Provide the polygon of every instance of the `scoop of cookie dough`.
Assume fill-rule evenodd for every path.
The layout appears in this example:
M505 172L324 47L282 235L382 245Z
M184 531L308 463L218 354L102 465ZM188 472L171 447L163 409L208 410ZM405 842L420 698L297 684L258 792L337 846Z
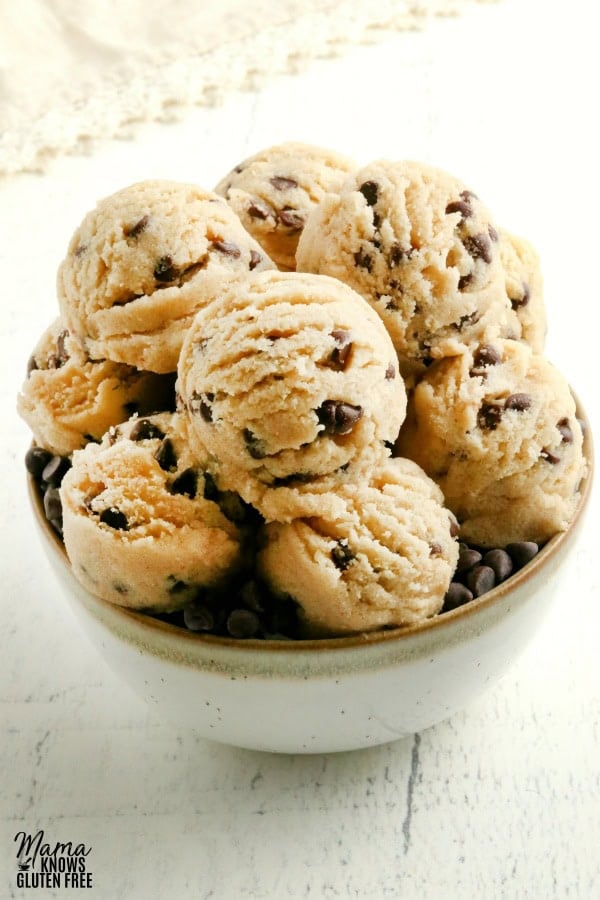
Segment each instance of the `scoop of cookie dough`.
M193 185L167 181L145 181L130 186L101 201L85 218L71 239L67 254L58 271L58 292L61 311L68 328L82 341L89 356L94 359L106 358L163 374L175 370L183 336L197 310L218 293L223 284L242 279L251 271L274 267L263 250L245 230L231 208L218 196Z
M198 314L184 341L178 369L178 390L191 415L193 431L218 461L221 481L251 503L257 503L264 488L323 475L350 464L374 446L395 440L405 413L406 397L394 349L380 319L354 291L333 279L308 274L264 272L230 288Z
M516 314L519 326L518 337L529 345L537 353L543 353L547 326L543 290L543 282L538 255L531 243L524 239L501 229L499 245L501 260L505 276L505 289L513 310Z
M264 527L265 545L258 555L258 570L276 594L292 597L300 606L307 633L312 636L333 636L391 626L403 626L422 621L440 611L459 555L453 518L444 506L442 492L410 459L388 459L361 482L341 484L336 492L322 495L320 511L309 508L306 515L287 524L271 523Z
M498 234L487 209L475 194L454 177L438 169L414 162L381 161L374 162L351 176L338 193L329 195L311 212L299 242L297 252L297 270L331 275L350 285L367 300L383 319L398 353L403 374L420 373L431 360L453 354L465 343L481 340L486 334L508 335L516 329L516 316L504 292L504 278L498 245Z
M222 509L211 478L206 474L197 444L195 457L189 455L185 416L161 414L147 418L136 418L111 430L100 445L92 444L74 454L72 467L61 484L64 542L74 573L87 590L109 602L126 607L156 611L168 611L181 608L194 599L199 588L220 585L242 562L242 531L234 519L242 520L244 511L240 501Z
M174 406L174 377L139 371L130 366L103 360L94 362L87 357L78 341L72 337L61 319L56 319L40 338L29 361L27 378L17 401L18 412L31 428L36 443L58 455L67 456L90 441L99 441L110 426L127 420L135 411L145 414L161 409L167 409Z
M298 143L290 142L265 149L236 166L215 188L215 192L225 197L240 218L245 228L250 232L279 267L285 269L295 269L295 256L298 240L309 212L322 200L326 193L338 190L347 177L356 167L350 159L335 152L322 148Z
M441 487L448 505L459 521L462 540L487 547L501 547L516 541L543 542L568 526L579 500L578 485L585 472L581 432L572 395L564 378L546 359L518 341L498 340L434 364L414 390L407 419L398 441L398 452L415 460Z

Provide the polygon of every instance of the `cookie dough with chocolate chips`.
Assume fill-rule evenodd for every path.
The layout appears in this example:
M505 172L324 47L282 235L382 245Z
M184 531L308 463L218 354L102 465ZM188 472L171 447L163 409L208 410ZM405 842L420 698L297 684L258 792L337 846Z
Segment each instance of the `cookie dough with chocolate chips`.
M381 627L409 625L435 615L442 607L458 558L458 549L452 515L444 507L442 492L415 463L405 459L387 459L359 483L341 485L336 493L322 495L319 513L310 507L304 515L287 524L271 523L264 527L265 544L258 557L258 569L276 595L292 597L299 605L307 636L318 637L373 630Z
M405 414L406 396L394 348L379 318L362 298L344 284L323 276L294 273L267 272L252 276L242 284L234 284L198 314L184 341L178 371L178 390L191 416L192 432L217 460L221 482L249 502L258 504L265 488L324 475L384 449L384 442L394 442Z
M194 457L189 454L186 416L175 413L134 419L109 431L100 445L92 444L74 454L73 464L60 486L65 547L77 579L92 593L116 605L159 612L180 609L195 599L199 588L221 586L242 564L245 505L236 497L226 497L224 504L206 468L208 453L200 454L197 442Z
M40 338L29 361L27 377L17 401L18 412L30 427L37 445L59 456L67 456L90 441L98 441L110 427L126 420L135 412L145 414L174 406L174 377L139 371L129 366L105 360L91 361L86 355L78 341L72 337L61 319L56 319Z
M419 374L432 360L456 353L463 344L482 340L486 335L508 336L516 330L516 314L506 297L497 231L484 204L467 186L443 171L417 162L395 162L375 161L350 177L338 193L328 195L309 217L297 248L297 269L336 277L360 293L383 319L398 353L404 375Z
M328 192L337 191L356 166L350 159L330 150L300 143L289 142L265 149L241 163L219 182L214 191L224 197L240 218L244 226L262 246L279 268L291 270L295 268L295 256L297 244L308 214Z
M92 359L108 359L159 373L175 371L183 336L196 312L219 292L223 284L241 280L250 272L275 267L262 248L245 230L232 209L219 197L194 185L168 181L145 181L130 186L101 201L85 218L73 236L58 275L58 292L61 312L67 326L80 340Z
M504 230L500 230L499 248L501 260L505 275L505 289L513 310L515 311L519 327L517 336L526 343L537 353L543 353L547 328L546 313L543 295L543 282L538 255L531 243L525 239L512 234Z
M416 387L398 443L398 452L415 460L441 487L447 504L459 520L461 540L486 547L502 547L521 540L542 543L568 526L579 500L578 487L587 467L582 454L582 434L573 398L566 380L545 358L532 352L528 346L517 341L499 340L465 351L460 356L435 363Z

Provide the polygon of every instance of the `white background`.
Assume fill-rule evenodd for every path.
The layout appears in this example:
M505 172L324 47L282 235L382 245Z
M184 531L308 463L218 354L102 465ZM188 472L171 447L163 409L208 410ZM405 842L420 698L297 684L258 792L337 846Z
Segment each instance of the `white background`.
M500 684L462 713L415 738L352 754L306 757L274 756L213 745L162 722L121 684L85 642L68 614L34 534L26 501L22 459L30 438L13 410L31 348L56 311L54 276L74 227L100 196L147 176L191 180L209 188L239 159L271 143L295 139L337 148L365 162L380 156L421 159L449 169L480 194L501 225L529 237L541 252L550 325L546 351L574 385L592 419L598 422L598 275L600 226L597 29L592 3L576 0L567 5L506 0L500 4L474 8L461 17L314 65L307 72L231 98L222 108L197 110L182 124L147 127L135 140L104 146L88 157L58 160L45 175L23 175L0 183L0 263L3 315L0 389L2 400L2 595L0 653L3 733L0 778L0 897L17 897L14 834L43 828L49 840L91 844L92 898L346 898L600 898L600 770L598 504L595 500L560 597L533 643Z

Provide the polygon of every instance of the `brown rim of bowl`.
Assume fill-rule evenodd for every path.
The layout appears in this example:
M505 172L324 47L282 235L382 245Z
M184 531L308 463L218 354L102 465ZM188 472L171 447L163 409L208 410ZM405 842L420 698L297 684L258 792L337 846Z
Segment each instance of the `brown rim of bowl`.
M589 419L573 391L576 403L576 414L583 424L583 454L589 467L580 487L581 497L573 519L566 530L557 534L546 543L532 561L492 590L453 610L438 614L422 622L407 626L332 638L289 640L269 640L253 638L240 639L208 634L199 634L131 609L113 604L94 595L81 586L98 603L114 611L118 611L127 619L149 629L156 629L189 641L231 648L255 649L292 652L304 650L326 650L347 649L398 640L434 629L439 629L459 619L470 617L480 610L501 602L512 589L522 584L537 573L570 537L571 533L583 514L590 497L594 468L593 444ZM46 518L43 507L43 499L33 476L27 474L28 491L35 515L47 540L63 565L67 567L74 578L63 542Z

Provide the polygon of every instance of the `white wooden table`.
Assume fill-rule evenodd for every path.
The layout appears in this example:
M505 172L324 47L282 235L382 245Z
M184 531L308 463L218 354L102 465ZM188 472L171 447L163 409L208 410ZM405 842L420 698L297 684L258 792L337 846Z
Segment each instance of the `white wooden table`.
M117 680L81 637L64 604L34 535L26 502L22 460L29 438L13 407L32 345L55 313L54 277L71 232L96 199L132 181L155 176L195 181L209 187L237 160L268 144L292 138L339 148L366 162L378 156L421 159L444 167L467 180L493 210L499 223L530 238L541 252L550 322L548 353L574 384L594 421L599 422L598 376L599 144L596 132L599 67L592 4L573 0L564 12L533 0L507 0L461 17L314 65L309 72L230 99L222 108L198 110L184 124L148 127L135 141L105 146L90 157L58 160L44 176L21 176L0 184L0 262L3 314L0 391L2 396L2 626L0 630L2 725L0 784L0 897L72 896L73 890L18 890L15 833L44 831L46 840L87 844L93 883L89 896L109 900L280 898L600 898L599 507L595 500L562 594L532 645L498 686L453 719L411 739L353 754L307 757L272 756L210 744L161 721Z

